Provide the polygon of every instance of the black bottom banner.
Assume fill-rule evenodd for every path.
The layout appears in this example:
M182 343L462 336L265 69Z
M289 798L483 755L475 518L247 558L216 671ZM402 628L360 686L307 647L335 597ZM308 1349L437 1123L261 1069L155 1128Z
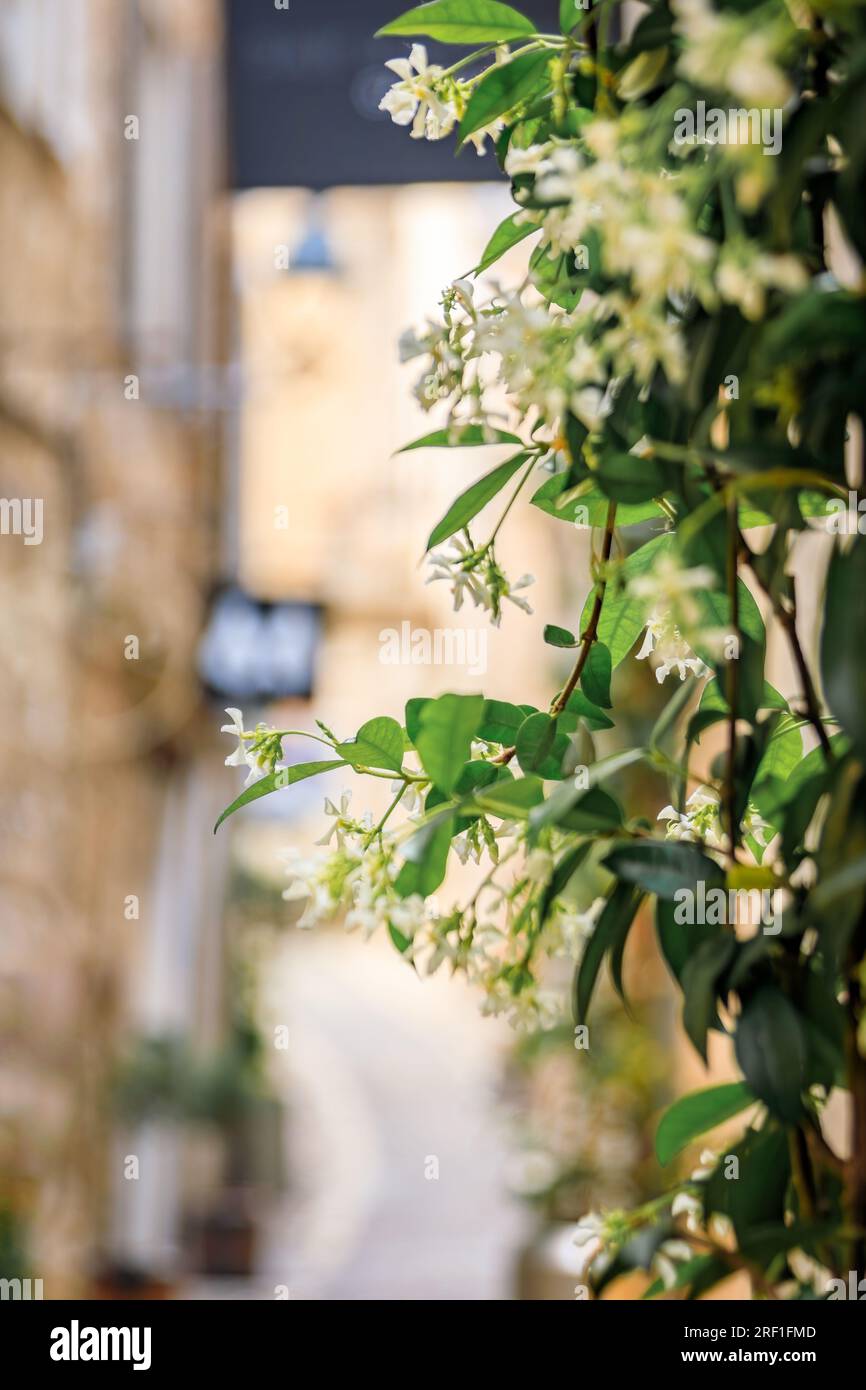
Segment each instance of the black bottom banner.
M218 1375L292 1373L295 1355L305 1364L311 1354L326 1354L329 1364L342 1343L355 1365L360 1342L351 1331L351 1305L339 1304L326 1316L313 1302L276 1300L268 1304L246 1301L184 1302L52 1302L0 1301L0 1327L6 1360L24 1373L31 1370L54 1377L138 1374L160 1378L175 1371L212 1371ZM590 1345L618 1371L665 1373L674 1368L759 1366L769 1371L798 1365L826 1374L858 1362L866 1327L858 1306L846 1307L843 1301L785 1302L690 1302L664 1300L647 1303L574 1301L550 1329L554 1338L566 1331L581 1340L564 1346ZM452 1339L419 1326L425 1368L466 1371L471 1344L461 1337L459 1353ZM538 1311L517 1312L513 1306L507 1336L509 1360L519 1341L521 1323L537 1350ZM474 1315L484 1352L478 1361L489 1370L492 1343ZM401 1333L412 1335L412 1316L401 1315ZM369 1308L365 1316L363 1340L370 1346ZM405 1369L415 1373L417 1350ZM496 1336L496 1313L489 1330ZM349 1338L333 1337L345 1328Z

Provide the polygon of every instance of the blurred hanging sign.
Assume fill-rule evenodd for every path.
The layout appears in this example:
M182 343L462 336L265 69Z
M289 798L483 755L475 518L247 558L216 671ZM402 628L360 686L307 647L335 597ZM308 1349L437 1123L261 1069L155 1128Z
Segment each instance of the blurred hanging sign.
M491 151L479 158L471 145L456 158L453 137L436 142L411 139L407 127L398 127L377 106L396 77L383 66L389 58L408 55L411 39L374 39L375 30L410 8L410 0L291 0L278 9L273 0L226 0L228 80L232 185L239 190L263 186L297 186L322 189L334 186L495 179L500 177ZM516 6L546 32L557 32L558 0L516 0ZM450 48L427 42L430 59L447 65L470 50Z
M321 635L321 610L317 605L300 602L270 603L255 599L236 586L221 589L215 596L199 649L198 660L199 674L208 693L221 701L239 704L293 698L309 698L313 690L316 657Z

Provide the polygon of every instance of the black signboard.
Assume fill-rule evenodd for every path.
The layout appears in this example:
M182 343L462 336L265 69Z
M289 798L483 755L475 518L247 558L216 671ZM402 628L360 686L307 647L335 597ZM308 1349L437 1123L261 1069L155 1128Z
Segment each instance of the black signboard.
M410 39L372 37L378 28L411 7L410 0L287 0L288 8L278 8L274 0L226 0L228 83L230 115L231 182L237 190L261 186L298 186L321 190L332 186L489 179L498 176L492 154L479 157L471 145L456 158L454 140L414 140L377 108L394 77L383 65L388 58L408 55ZM558 0L516 0L516 6L546 32L557 32ZM427 44L430 61L449 63L468 52Z

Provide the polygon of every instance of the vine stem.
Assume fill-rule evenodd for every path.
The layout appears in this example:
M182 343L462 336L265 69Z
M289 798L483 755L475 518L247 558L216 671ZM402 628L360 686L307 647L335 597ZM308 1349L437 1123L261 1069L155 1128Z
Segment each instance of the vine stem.
M605 568L610 559L613 540L617 503L611 500L608 505L601 556L601 561L593 606L588 624L581 637L581 645L575 665L564 687L551 706L550 712L554 717L562 712L581 677L592 646L597 639L597 630L603 606L607 583Z
M805 716L815 731L827 762L834 761L833 749L822 718L814 682L810 673L797 630L797 602L795 580L790 578L790 604L786 607L782 598L772 593L762 579L754 562L755 556L740 532L739 545L761 588L772 604L773 612L785 633L800 680L805 708Z
M727 575L731 622L737 646L732 658L728 663L726 686L726 695L729 708L726 770L724 791L729 840L729 851L732 862L736 862L739 824L736 809L737 711L739 692L739 664L741 640L739 618L738 566L739 550L738 506L736 497L732 495L728 502L728 552Z
M576 661L568 680L550 707L550 715L555 718L562 712L581 677L592 646L597 639L597 630L603 606L607 583L605 568L610 559L612 549L617 505L615 501L609 501L601 553L601 562L593 606L588 623L581 637L580 647ZM516 745L504 750L493 762L502 765L509 763L516 754Z
M796 628L796 598L792 579L792 598L790 611L780 605L776 608L777 615L786 633L802 686L807 716L816 732L827 761L833 761L832 746L821 716L814 684L805 657Z

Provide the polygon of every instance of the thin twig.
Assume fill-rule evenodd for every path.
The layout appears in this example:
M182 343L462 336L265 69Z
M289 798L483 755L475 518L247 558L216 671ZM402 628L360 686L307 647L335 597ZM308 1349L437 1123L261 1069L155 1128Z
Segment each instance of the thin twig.
M732 861L736 861L739 826L736 805L737 710L739 695L739 667L741 636L739 625L738 563L739 555L738 501L733 495L728 502L728 543L727 576L732 629L737 645L732 659L728 661L726 692L729 709L727 755L724 793L729 840L729 852Z
M612 548L617 504L612 500L608 506L601 557L601 565L596 583L595 597L589 621L581 636L580 647L576 661L568 680L550 707L550 713L554 718L562 712L581 677L592 646L597 639L597 631L602 610L607 583L604 566L609 562ZM507 765L516 754L516 746L507 747L492 761L499 765Z

